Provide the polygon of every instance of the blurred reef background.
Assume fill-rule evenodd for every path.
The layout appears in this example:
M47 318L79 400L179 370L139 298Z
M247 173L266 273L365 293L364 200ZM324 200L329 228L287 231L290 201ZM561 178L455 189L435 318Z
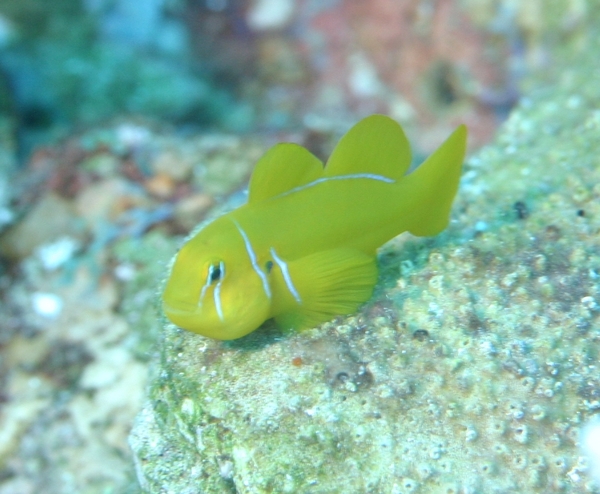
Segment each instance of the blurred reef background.
M375 0L55 0L1 0L0 17L0 494L141 492L218 493L598 493L591 476L594 463L578 449L582 427L600 413L599 354L600 198L600 2L596 0ZM461 122L469 125L471 150L449 229L433 240L400 236L380 250L381 279L374 298L357 314L299 334L284 335L269 325L241 340L224 344L173 328L162 319L157 298L167 264L185 234L199 222L241 203L254 162L275 142L294 140L325 159L341 134L362 117L375 112L391 115L407 129L417 164Z

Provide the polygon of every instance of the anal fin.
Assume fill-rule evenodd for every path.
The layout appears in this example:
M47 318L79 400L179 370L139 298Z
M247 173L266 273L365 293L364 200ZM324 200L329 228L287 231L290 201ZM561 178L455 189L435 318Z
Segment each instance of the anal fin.
M301 299L301 303L296 303L289 309L275 316L276 323L284 329L304 329L316 326L337 316L351 313L370 298L377 280L377 267L374 257L357 250L341 248L319 252L288 263L289 274Z

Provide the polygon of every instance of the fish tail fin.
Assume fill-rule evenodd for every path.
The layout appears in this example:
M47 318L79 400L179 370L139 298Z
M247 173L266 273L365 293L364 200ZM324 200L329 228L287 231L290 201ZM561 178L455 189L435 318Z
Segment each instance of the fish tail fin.
M410 194L417 198L408 231L417 236L432 236L436 235L446 228L449 222L451 206L458 189L462 164L466 153L467 130L466 125L460 125L446 140L440 147L436 150L413 172L408 175L399 184L411 193Z

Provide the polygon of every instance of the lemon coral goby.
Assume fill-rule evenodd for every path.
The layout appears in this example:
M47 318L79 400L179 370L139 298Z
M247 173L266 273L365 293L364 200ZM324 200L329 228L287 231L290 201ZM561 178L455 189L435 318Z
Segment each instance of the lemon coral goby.
M456 194L466 145L467 129L460 125L441 146L413 172L407 174L411 159L409 144L399 124L384 115L373 115L360 121L342 137L325 166L305 148L291 143L275 144L257 163L250 179L248 203L210 222L185 243L175 257L163 294L163 309L168 319L182 328L220 340L240 338L258 328L266 320L273 317L283 329L301 329L314 326L338 315L351 313L371 297L377 278L376 249L405 230L417 236L435 236L447 226L452 202Z

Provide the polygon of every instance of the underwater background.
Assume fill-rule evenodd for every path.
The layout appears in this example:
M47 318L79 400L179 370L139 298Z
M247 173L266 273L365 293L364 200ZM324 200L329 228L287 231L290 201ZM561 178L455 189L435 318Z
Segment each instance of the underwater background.
M600 327L598 321L600 290L600 2L596 0L373 0L1 0L0 15L0 494L143 492L210 493L600 493ZM448 230L433 239L401 235L379 250L380 279L373 298L357 313L300 333L284 334L269 324L241 340L220 343L167 325L160 311L159 295L169 261L193 226L240 204L254 163L271 145L285 140L300 143L325 160L340 136L359 119L373 113L385 113L404 125L418 165L460 122L468 125L470 151Z

